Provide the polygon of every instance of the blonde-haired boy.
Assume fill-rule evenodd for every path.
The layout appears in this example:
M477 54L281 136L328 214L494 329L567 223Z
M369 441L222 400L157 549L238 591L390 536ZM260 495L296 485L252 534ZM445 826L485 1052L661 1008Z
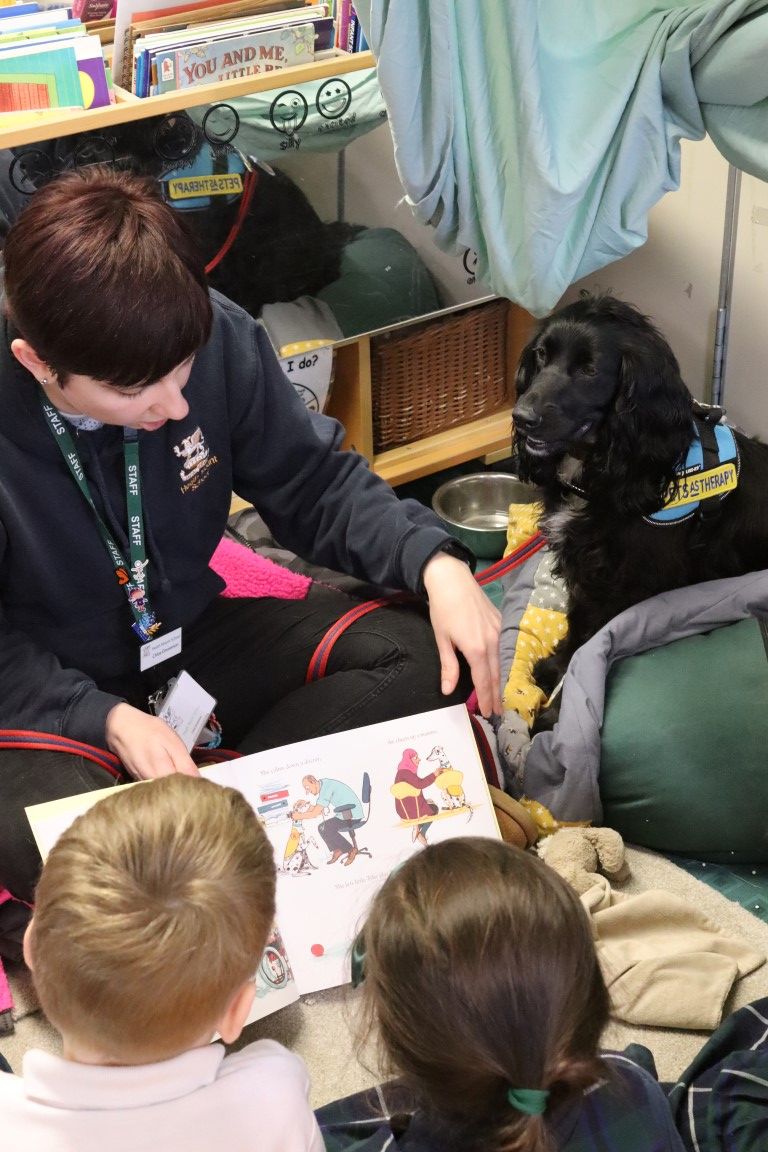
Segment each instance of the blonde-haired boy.
M209 1043L216 1031L227 1044L239 1037L256 992L252 977L274 920L275 870L270 844L254 813L239 792L196 778L178 774L117 791L80 816L55 844L43 869L24 946L43 1010L63 1036L63 1058L33 1049L24 1056L23 1076L0 1075L0 1124L4 1146L38 1152L161 1149L165 1152L224 1149L228 1152L323 1152L322 1139L308 1101L308 1075L302 1061L273 1041L260 1040L227 1057L222 1045Z

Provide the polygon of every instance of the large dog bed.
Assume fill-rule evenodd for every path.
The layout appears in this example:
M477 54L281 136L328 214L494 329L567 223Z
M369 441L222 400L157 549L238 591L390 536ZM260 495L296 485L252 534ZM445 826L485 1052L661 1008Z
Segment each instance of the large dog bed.
M600 789L605 824L619 828L626 839L650 847L702 855L730 863L768 859L768 661L763 623L751 617L706 633L693 635L617 662L608 676L601 742Z
M768 571L676 589L640 603L614 618L573 656L563 683L560 719L552 731L537 734L508 765L507 788L515 797L529 800L557 823L586 822L610 824L634 844L711 861L768 863L768 659L758 617L768 617ZM504 592L501 652L503 677L507 676L520 636L520 623L534 585L540 554L518 571Z

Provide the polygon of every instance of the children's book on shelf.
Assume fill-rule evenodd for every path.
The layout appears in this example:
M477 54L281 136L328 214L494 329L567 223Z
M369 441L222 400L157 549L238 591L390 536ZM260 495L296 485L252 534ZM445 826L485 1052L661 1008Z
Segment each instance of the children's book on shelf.
M314 60L314 26L310 23L258 33L244 34L219 41L215 40L176 51L174 63L166 71L177 88L185 88L242 76L277 71ZM165 78L161 68L158 78L160 82Z
M368 45L362 29L362 25L354 5L352 3L349 8L347 32L346 33L346 51L350 53L356 53L367 49Z
M10 17L36 12L40 10L36 3L26 4L12 4L0 4L0 20Z
M17 13L13 8L7 9L0 9L3 13L2 24L2 32L6 33L16 29L47 28L64 23L72 19L73 15L71 8L40 9L30 12L25 10L27 5Z
M72 6L73 14L84 21L94 21L115 18L116 0L73 0Z
M4 113L43 111L64 107L87 108L109 105L111 95L99 36L89 35L84 24L71 16L71 10L62 8L30 13L16 17L7 17L0 21L0 110Z
M21 47L11 46L0 52L0 112L20 112L56 108L84 108L84 100L73 41L68 39L61 45L52 45L50 41Z
M281 13L286 10L304 8L304 0L207 0L180 4L167 0L118 0L115 19L113 63L117 83L129 88L133 80L132 69L134 44L137 38L145 33L165 28L188 26L206 21L220 20L252 14Z
M9 51L17 46L0 41L0 80L5 86L3 97L3 112L11 111L14 99L18 106L16 110L65 108L92 108L110 105L111 97L100 38L95 35L87 35L84 24L72 29L59 28L51 39L35 37L21 42L25 45L24 52ZM38 84L54 80L40 96L38 103L19 104L20 92L13 93L14 84L19 86L30 80L18 79L19 65L7 63L14 60L33 60ZM12 78L15 70L17 79Z
M50 27L24 29L20 27L7 32L4 25L0 22L0 45L4 46L21 45L31 40L40 41L55 39L60 36L68 36L79 34L85 35L87 30L80 20L72 19L58 25Z
M315 52L332 45L332 21L327 15L327 2L281 13L261 14L218 21L209 21L147 33L134 40L131 79L133 93L142 97L237 76L277 70L313 61ZM224 40L232 40L233 44L223 47ZM239 44L234 43L235 38L242 38Z
M337 48L346 50L351 10L352 5L350 0L337 0L335 11L336 35L335 43Z
M110 86L108 82L100 38L96 34L77 37L73 42L80 79L84 108L93 108L107 106L111 103Z
M3 26L0 22L0 50L7 47L22 46L34 41L38 46L40 42L76 35L85 35L87 30L81 22L74 19L63 24L50 28L17 29L6 33Z
M256 972L257 995L251 1020L264 1016L303 995L349 982L349 953L372 897L393 869L429 844L457 836L473 835L499 838L498 826L466 707L459 705L284 746L203 768L203 776L241 791L261 820L273 848L277 872L277 923ZM115 789L110 788L27 808L30 825L43 858L75 817Z
M284 69L313 61L315 51L332 45L332 20L324 15L327 4L307 6L298 16L293 13L279 14L280 20L275 24L275 17L265 16L207 23L139 37L134 44L133 89L136 95L145 96L237 76Z

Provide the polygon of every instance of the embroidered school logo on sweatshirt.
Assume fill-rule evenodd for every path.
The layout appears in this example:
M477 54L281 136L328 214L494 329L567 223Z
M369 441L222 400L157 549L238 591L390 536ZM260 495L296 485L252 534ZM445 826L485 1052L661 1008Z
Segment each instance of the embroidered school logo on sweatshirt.
M218 457L211 455L201 428L198 426L192 434L184 438L180 444L173 447L174 454L184 462L179 474L182 482L181 490L184 494L199 487L205 478L209 469L218 462Z

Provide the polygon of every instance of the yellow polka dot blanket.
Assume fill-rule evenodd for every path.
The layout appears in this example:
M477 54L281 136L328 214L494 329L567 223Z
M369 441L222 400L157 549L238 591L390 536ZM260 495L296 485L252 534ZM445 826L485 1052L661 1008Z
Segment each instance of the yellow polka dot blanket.
M562 580L553 573L553 557L546 548L525 565L526 575L518 583L520 594L514 611L515 627L508 675L503 690L504 715L497 736L500 755L510 773L521 775L530 742L530 728L547 699L533 678L533 670L538 660L550 655L567 630L567 593ZM537 531L542 508L538 503L510 504L505 556L513 552ZM523 795L520 799L533 816L540 834L545 835L576 822L558 820L544 805L534 798Z
M546 548L539 556L528 601L519 622L519 632L503 696L504 710L514 710L530 727L544 702L544 695L533 680L533 668L538 660L550 655L567 630L567 596L562 580L553 574L553 557ZM541 509L540 504L512 504L510 508L505 556L512 552L537 531L537 524Z

